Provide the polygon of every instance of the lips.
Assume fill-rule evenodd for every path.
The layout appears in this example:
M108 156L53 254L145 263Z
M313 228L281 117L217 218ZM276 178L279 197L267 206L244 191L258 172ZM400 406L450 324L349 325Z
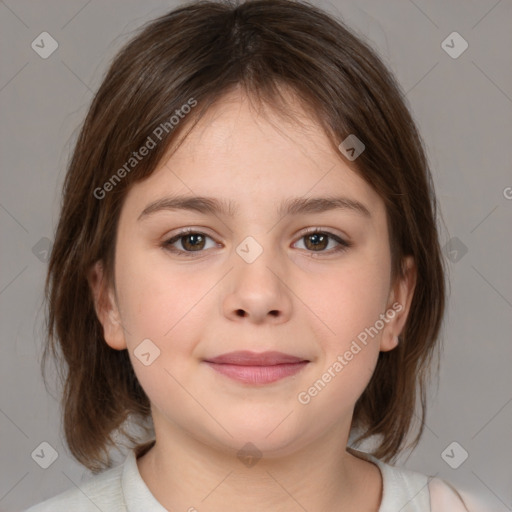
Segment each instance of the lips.
M246 366L270 366L288 363L298 363L306 360L297 357L279 352L272 351L260 353L256 353L248 351L238 351L221 355L205 361L220 364L226 364Z
M246 351L238 351L225 354L205 360L208 365L217 372L232 379L248 384L268 384L296 374L304 368L309 362L308 360L279 352L269 352L257 353Z

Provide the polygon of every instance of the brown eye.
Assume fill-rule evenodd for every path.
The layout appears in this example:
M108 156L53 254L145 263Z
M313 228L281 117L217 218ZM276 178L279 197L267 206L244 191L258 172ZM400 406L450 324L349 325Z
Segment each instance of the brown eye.
M192 253L200 253L205 252L204 250L206 245L207 239L213 240L211 237L203 233L190 230L183 231L163 243L164 248L179 255L188 256L195 255ZM214 242L212 246L217 246Z
M304 239L308 242L305 244L308 249L317 250L324 250L328 245L329 237L322 233L315 233L304 236Z
M189 250L193 251L200 250L204 248L205 240L202 234L196 233L192 234L188 234L184 236L180 237L182 245L185 250Z
M327 231L323 231L316 229L303 235L299 240L300 241L304 240L305 249L309 252L316 253L323 253L328 254L343 251L352 245L352 244L333 234ZM333 248L332 244L330 250L326 250L333 241L335 246Z

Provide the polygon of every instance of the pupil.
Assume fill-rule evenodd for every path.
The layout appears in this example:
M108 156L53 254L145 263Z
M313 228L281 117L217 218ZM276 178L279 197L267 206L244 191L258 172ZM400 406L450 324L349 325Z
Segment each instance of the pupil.
M309 238L314 240L313 242L313 246L317 248L322 245L322 249L324 244L326 243L322 244L322 238L324 243L326 237L323 235L318 233L314 233L316 234L309 235Z
M197 234L191 234L186 237L185 236L186 244L186 245L190 245L192 248L196 248L200 247L202 236L203 235ZM192 239L192 243L187 242Z

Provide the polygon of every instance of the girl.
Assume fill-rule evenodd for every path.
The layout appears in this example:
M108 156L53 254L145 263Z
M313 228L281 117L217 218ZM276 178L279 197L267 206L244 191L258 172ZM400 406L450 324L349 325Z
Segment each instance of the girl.
M64 185L63 202L47 279L49 331L45 354L61 358L64 382L63 410L66 440L75 458L96 474L88 482L33 507L29 511L249 511L452 512L467 510L457 492L447 483L390 464L404 450L418 398L424 420L428 372L437 345L445 303L445 280L436 227L436 204L431 178L420 138L395 81L373 51L338 22L311 4L286 0L250 0L239 5L205 1L187 4L148 24L116 57L92 104L76 145ZM109 450L120 445L118 433L127 437L131 445L124 463L113 468ZM370 452L355 449L366 439L375 441ZM416 446L424 429L422 421L410 446ZM129 432L130 425L143 427L142 433Z

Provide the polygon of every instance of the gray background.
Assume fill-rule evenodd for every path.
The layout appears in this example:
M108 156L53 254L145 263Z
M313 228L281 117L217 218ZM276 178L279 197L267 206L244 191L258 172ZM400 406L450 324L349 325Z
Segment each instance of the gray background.
M475 510L512 511L512 379L511 375L512 285L510 266L512 251L511 223L512 209L511 137L512 133L512 4L510 0L455 1L397 0L383 2L378 0L348 1L316 2L338 16L371 41L401 83L414 116L425 139L443 215L442 246L454 237L445 253L449 263L452 288L446 321L443 359L438 387L432 387L424 437L416 451L397 460L407 468L447 479L457 486ZM45 390L39 370L44 317L41 305L46 265L45 254L58 217L59 194L72 141L111 58L138 26L180 4L172 1L7 1L0 1L0 56L1 159L0 222L2 247L0 278L1 343L0 348L0 511L19 510L74 486L90 475L71 458L62 442L56 389ZM50 57L44 60L30 47L33 40L45 30L60 44ZM59 458L47 469L42 469L30 455L44 440L56 449ZM457 58L450 57L440 44L455 30L469 43L468 49ZM470 455L457 469L450 468L441 455L454 440ZM461 459L462 450L448 451L453 464Z

